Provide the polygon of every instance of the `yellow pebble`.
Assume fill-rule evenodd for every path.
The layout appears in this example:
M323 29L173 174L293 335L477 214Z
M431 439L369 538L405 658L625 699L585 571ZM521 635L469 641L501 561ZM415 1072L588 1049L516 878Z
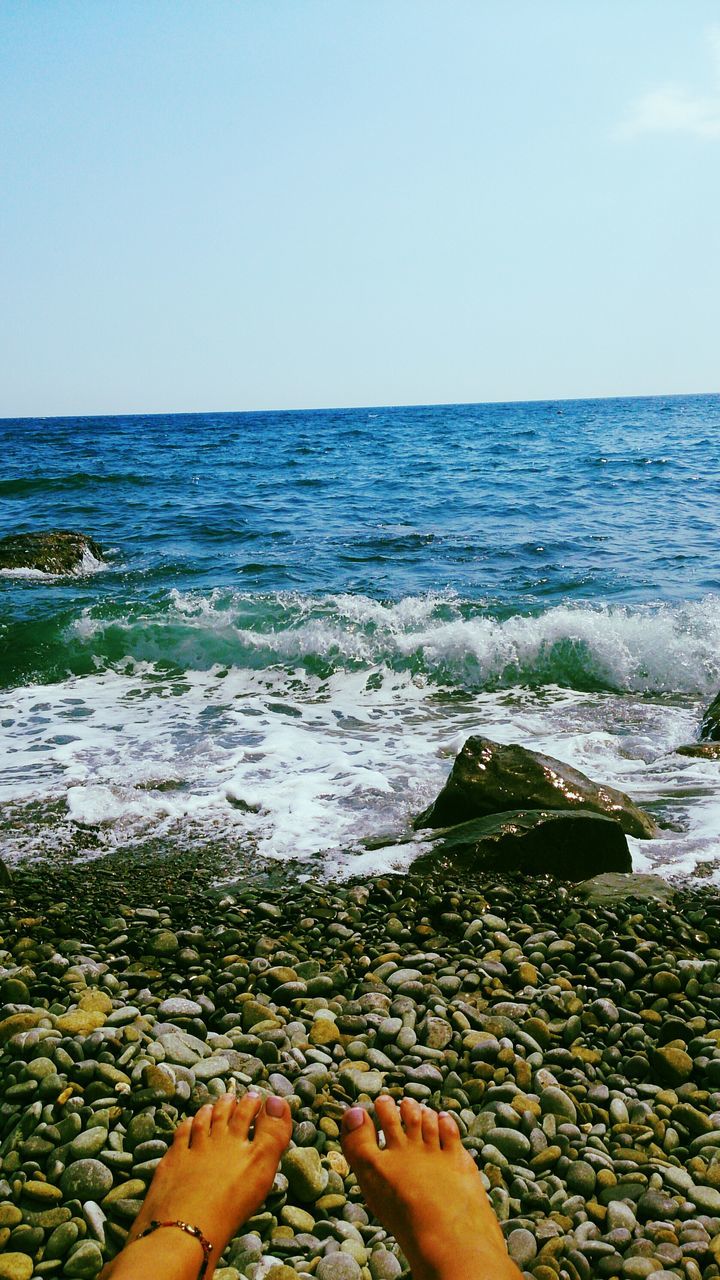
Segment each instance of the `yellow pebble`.
M337 1173L343 1179L349 1174L349 1165L341 1151L328 1151L326 1158L327 1162L331 1169Z
M99 1011L87 1011L79 1009L59 1016L55 1020L55 1025L57 1029L69 1035L81 1035L86 1036L105 1023L105 1015Z
M92 1012L110 1013L113 1008L112 1000L105 992L95 989L90 989L81 996L78 1003L80 1009Z

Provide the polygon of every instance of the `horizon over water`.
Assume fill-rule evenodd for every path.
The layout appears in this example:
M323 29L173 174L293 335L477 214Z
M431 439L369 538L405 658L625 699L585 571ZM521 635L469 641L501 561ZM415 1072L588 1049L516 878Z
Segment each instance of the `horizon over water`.
M473 732L547 752L631 794L666 826L657 842L630 841L636 869L720 877L720 763L677 756L673 748L696 737L702 711L720 687L720 395L325 410L1 420L0 535L54 528L81 531L101 543L106 564L83 576L59 578L15 571L0 573L0 852L3 857L96 856L117 845L215 840L277 860L300 859L313 874L348 874L408 865L422 844L368 849L386 833L400 834L439 789L462 742Z

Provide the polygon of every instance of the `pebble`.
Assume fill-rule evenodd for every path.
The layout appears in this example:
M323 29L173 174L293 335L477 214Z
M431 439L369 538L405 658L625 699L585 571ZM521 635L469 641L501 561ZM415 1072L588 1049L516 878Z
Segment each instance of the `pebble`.
M506 1243L511 1257L522 1270L527 1269L537 1254L538 1248L537 1241L531 1231L524 1228L517 1228L509 1233Z
M325 1256L319 1263L315 1274L318 1280L361 1280L362 1274L361 1268L358 1262L348 1254L343 1252L335 1252Z
M60 1186L64 1196L69 1199L97 1201L109 1192L113 1183L113 1175L106 1165L95 1159L80 1159L69 1165L61 1175Z
M492 879L382 875L357 886L289 885L210 890L210 868L193 866L192 878L140 874L123 885L101 875L100 859L79 871L18 869L16 915L1 897L0 1018L4 1137L0 1175L0 1269L17 1260L42 1274L94 1279L130 1224L179 1119L234 1083L239 1095L250 1085L288 1097L294 1116L293 1140L265 1207L230 1246L216 1273L220 1280L284 1280L312 1273L319 1280L397 1280L405 1273L394 1244L365 1209L339 1143L341 1113L358 1097L368 1106L386 1089L453 1111L468 1149L478 1154L488 1192L506 1231L509 1253L532 1280L658 1279L717 1280L720 1269L720 917L715 890L677 891L670 908L662 901L586 903L571 886ZM56 904L70 901L73 915L55 913Z
M32 1258L22 1252L10 1252L0 1254L0 1280L30 1280L34 1270Z
M282 1170L287 1180L292 1194L303 1203L310 1203L318 1199L327 1188L329 1177L328 1171L322 1165L319 1153L315 1147L295 1147L288 1151L282 1161Z
M73 1247L65 1262L63 1270L65 1276L75 1278L79 1280L90 1280L99 1273L103 1265L103 1255L99 1245L94 1241L83 1241Z
M369 1259L369 1268L371 1280L395 1280L402 1275L402 1267L397 1257L387 1249L380 1249L373 1252Z

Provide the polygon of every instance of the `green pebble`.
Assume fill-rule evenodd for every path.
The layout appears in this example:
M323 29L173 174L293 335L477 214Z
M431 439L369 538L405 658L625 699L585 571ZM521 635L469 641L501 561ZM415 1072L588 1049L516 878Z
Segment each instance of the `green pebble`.
M315 1219L313 1215L293 1205L285 1205L281 1211L280 1216L282 1223L289 1226L297 1233L312 1232L315 1225Z
M103 1256L99 1245L93 1241L83 1241L75 1247L65 1263L64 1275L79 1280L91 1280L103 1268Z
M77 1223L71 1220L60 1225L53 1230L46 1244L44 1255L45 1259L62 1259L79 1237L79 1228Z
M100 1126L93 1126L73 1138L70 1144L70 1153L73 1160L92 1157L98 1154L104 1147L108 1137L108 1130Z

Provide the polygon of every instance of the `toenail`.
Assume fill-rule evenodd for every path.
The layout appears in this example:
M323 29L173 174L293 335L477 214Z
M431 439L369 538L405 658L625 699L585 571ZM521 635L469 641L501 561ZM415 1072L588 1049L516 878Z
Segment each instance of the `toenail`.
M349 1109L345 1114L344 1119L344 1126L347 1132L351 1132L359 1128L364 1122L365 1113L363 1109L359 1107Z
M278 1096L272 1095L267 1098L266 1105L266 1112L273 1117L278 1118L282 1116L284 1112L284 1100Z

